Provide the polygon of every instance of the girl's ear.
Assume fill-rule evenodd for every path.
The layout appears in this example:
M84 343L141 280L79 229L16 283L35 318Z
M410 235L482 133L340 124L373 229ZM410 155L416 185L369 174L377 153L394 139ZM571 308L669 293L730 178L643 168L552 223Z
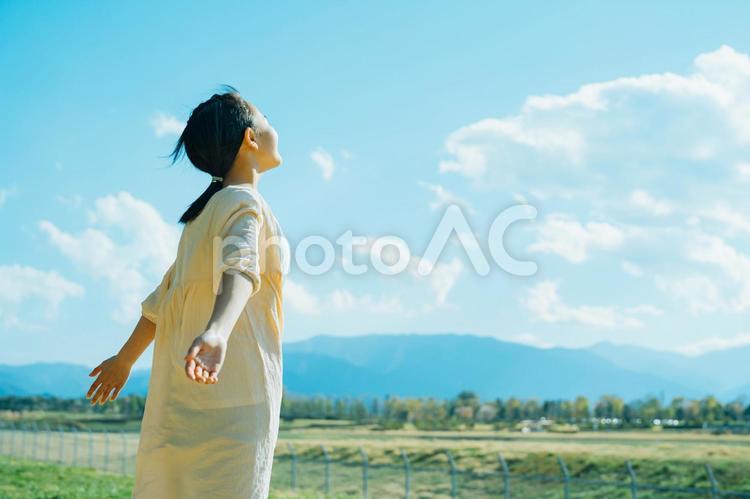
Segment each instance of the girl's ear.
M246 127L244 141L247 146L254 150L258 150L258 146L255 134L252 128Z

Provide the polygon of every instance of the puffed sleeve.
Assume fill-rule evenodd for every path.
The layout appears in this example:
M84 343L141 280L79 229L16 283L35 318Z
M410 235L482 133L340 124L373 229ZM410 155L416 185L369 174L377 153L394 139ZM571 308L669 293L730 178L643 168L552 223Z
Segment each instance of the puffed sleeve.
M146 299L141 302L141 307L142 315L155 324L157 321L157 313L160 304L171 284L174 273L175 264L174 261L165 273L159 285L148 295Z
M258 292L261 286L260 267L260 239L261 229L264 223L260 200L254 195L246 190L232 197L232 205L228 216L219 233L220 239L220 258L215 259L214 275L219 277L224 273L240 273L247 277L252 283L252 289L251 296Z

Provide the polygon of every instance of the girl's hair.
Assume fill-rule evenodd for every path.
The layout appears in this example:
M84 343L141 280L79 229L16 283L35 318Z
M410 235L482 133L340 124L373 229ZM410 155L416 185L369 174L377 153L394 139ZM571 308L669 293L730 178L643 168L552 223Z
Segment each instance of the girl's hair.
M192 112L182 133L179 138L171 155L173 165L183 150L196 168L212 175L224 177L231 168L244 136L245 129L249 127L254 129L253 112L248 104L235 88L229 85L223 85L227 91L220 94L216 93L209 99L199 104ZM210 198L223 187L222 181L212 181L207 188L187 209L178 222L185 224L196 217L202 210Z

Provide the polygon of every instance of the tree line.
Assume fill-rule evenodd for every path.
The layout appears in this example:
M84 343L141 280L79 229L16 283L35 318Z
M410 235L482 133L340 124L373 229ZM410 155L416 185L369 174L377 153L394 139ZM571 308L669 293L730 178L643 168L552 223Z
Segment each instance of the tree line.
M578 426L583 429L591 426L634 427L647 427L658 425L668 427L694 427L708 425L739 425L750 426L750 405L746 397L723 403L711 394L697 400L678 396L665 403L660 397L652 396L627 402L615 395L605 395L594 401L582 396L573 399L541 400L534 398L499 398L482 401L473 391L462 391L455 398L447 399L387 396L382 398L334 397L289 395L285 392L282 399L281 416L284 420L308 418L346 420L362 423L376 423L385 428L398 428L407 423L423 429L450 429L460 427L471 427L476 423L493 423L500 427L526 422L544 421ZM47 396L0 396L0 411L59 411L69 413L96 413L128 419L141 419L145 406L145 396L132 394L103 405L92 406L85 397L70 399Z

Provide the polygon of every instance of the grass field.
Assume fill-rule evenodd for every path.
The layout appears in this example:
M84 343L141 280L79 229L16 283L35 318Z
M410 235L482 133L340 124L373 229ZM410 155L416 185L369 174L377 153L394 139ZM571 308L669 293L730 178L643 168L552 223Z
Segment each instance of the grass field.
M459 497L500 497L502 489L498 452L505 456L511 475L511 489L517 497L562 497L562 475L556 456L563 457L573 480L605 480L622 483L622 488L575 483L570 486L573 497L630 497L629 480L625 460L631 460L638 482L670 487L709 488L710 484L704 465L709 463L721 488L750 492L750 435L715 435L699 432L651 431L589 432L570 434L499 432L480 426L471 431L449 432L430 432L411 430L374 431L364 427L324 421L299 421L284 426L276 453L279 479L290 474L290 443L301 461L298 465L298 476L303 475L305 488L322 488L323 464L321 445L325 445L332 461L333 489L354 493L361 490L362 458L358 451L359 446L367 453L370 466L370 487L389 497L403 495L404 481L402 450L406 452L412 469L411 488L413 497L450 497L450 464L445 450L450 450L458 470L471 470L471 473L459 473L456 480ZM686 497L684 493L660 492L657 497ZM655 492L644 489L639 492L639 497L656 497ZM542 476L558 480L550 482L539 481Z
M76 468L47 463L0 456L0 498L77 498L81 497L90 498L129 498L132 490L132 477L98 471L87 468Z
M494 431L487 425L464 431L428 432L411 429L378 431L366 426L326 420L300 420L282 423L273 474L272 497L324 497L325 471L322 444L330 455L329 484L334 497L361 497L363 471L361 449L366 452L368 459L368 489L371 497L403 497L405 481L403 450L409 458L411 497L437 498L450 497L451 487L450 465L446 450L450 451L459 472L454 476L458 498L502 497L503 482L497 453L505 457L512 477L510 481L512 497L562 497L562 476L556 456L563 458L573 479L570 490L573 497L630 497L629 476L624 463L631 460L639 483L682 488L709 488L710 484L704 464L710 465L721 488L750 492L750 435L714 435L702 432L648 431L585 432L566 434ZM78 432L12 432L1 432L0 451L9 455L12 442L14 455L25 458L10 466L2 465L0 497L120 497L118 487L131 487L138 436L132 432L88 433L86 426L117 428L111 421L77 421ZM683 493L640 489L638 497L688 497ZM291 447L295 449L297 494L290 493L292 472ZM622 486L583 484L580 480L605 480ZM63 466L28 461L33 457L67 463ZM32 489L29 495L20 495L19 489L27 482ZM90 483L92 496L83 495L82 488ZM100 473L85 467L90 464L109 473Z

